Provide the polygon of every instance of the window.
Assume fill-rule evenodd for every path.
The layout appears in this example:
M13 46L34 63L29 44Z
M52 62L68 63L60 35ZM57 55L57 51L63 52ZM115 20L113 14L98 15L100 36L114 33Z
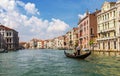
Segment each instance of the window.
M9 40L7 38L7 44Z
M10 42L11 44L11 40L10 38Z
M105 23L105 29L107 29L107 23Z
M70 38L71 40L71 36L70 34Z
M84 27L86 24L86 22L84 22Z
M115 18L115 11L113 11L114 16Z
M100 42L99 44L99 50L100 48Z
M108 16L108 20L109 18L109 13L107 14Z
M88 24L88 19L87 21L87 26Z
M9 36L11 36L11 32L9 32Z
M114 36L116 36L116 32L114 32Z
M110 37L110 33L108 33L108 37Z
M112 17L112 12L110 12L110 17Z
M114 21L114 28L115 26L115 19Z
M106 14L105 16L105 21L106 19Z
M103 24L103 29L105 29L105 24Z
M86 32L86 28L84 26L84 34Z
M100 39L100 32L98 35Z
M114 41L114 49L116 49L116 41Z
M108 30L109 28L109 22L108 24Z
M105 49L105 46L103 41L103 49Z
M104 33L104 37L106 37L106 33Z
M103 19L104 21L104 17L103 15Z
M93 34L93 30L92 27L90 31L91 35Z
M7 31L7 35L8 37L8 33Z
M110 49L110 42L108 42L108 49Z

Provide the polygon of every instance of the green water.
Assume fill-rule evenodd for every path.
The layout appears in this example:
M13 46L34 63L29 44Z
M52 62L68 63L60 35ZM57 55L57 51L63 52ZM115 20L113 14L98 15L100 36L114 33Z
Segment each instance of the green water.
M84 60L80 60L72 59L65 57L63 50L21 50L16 52L0 53L0 76L120 76L120 57L99 57L95 55L91 55L91 56Z

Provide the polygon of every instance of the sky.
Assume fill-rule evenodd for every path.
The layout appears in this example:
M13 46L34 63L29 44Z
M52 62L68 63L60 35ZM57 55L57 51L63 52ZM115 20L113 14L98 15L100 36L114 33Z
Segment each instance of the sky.
M116 0L0 0L0 23L8 27L15 29L19 33L19 37L20 41L28 41L32 39L32 38L43 39L49 39L63 35L68 31L72 29L73 27L77 27L77 24L80 18L83 18L85 15L86 11L88 11L91 13L95 11L96 9L100 10L102 5L105 1L118 1Z

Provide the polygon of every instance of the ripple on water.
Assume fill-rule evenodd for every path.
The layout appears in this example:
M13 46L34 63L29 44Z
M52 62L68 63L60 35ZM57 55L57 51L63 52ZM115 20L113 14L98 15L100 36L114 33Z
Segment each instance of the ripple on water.
M65 56L63 50L46 50L42 49L44 50L24 50L15 52L11 52L4 54L0 54L0 76L110 76L120 76L119 72L120 70L119 57L102 57L94 55L92 55L86 59L84 60L80 60L68 58Z

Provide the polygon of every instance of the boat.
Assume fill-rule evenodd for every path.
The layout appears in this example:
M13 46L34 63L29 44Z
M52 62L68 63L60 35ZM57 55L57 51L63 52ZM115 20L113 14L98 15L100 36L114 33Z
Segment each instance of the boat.
M65 53L66 57L79 59L84 59L88 57L91 53L91 51L88 51L87 53L80 55L76 55L68 53L65 51L64 50L64 55Z
M4 49L0 49L0 53L6 53L8 52Z

